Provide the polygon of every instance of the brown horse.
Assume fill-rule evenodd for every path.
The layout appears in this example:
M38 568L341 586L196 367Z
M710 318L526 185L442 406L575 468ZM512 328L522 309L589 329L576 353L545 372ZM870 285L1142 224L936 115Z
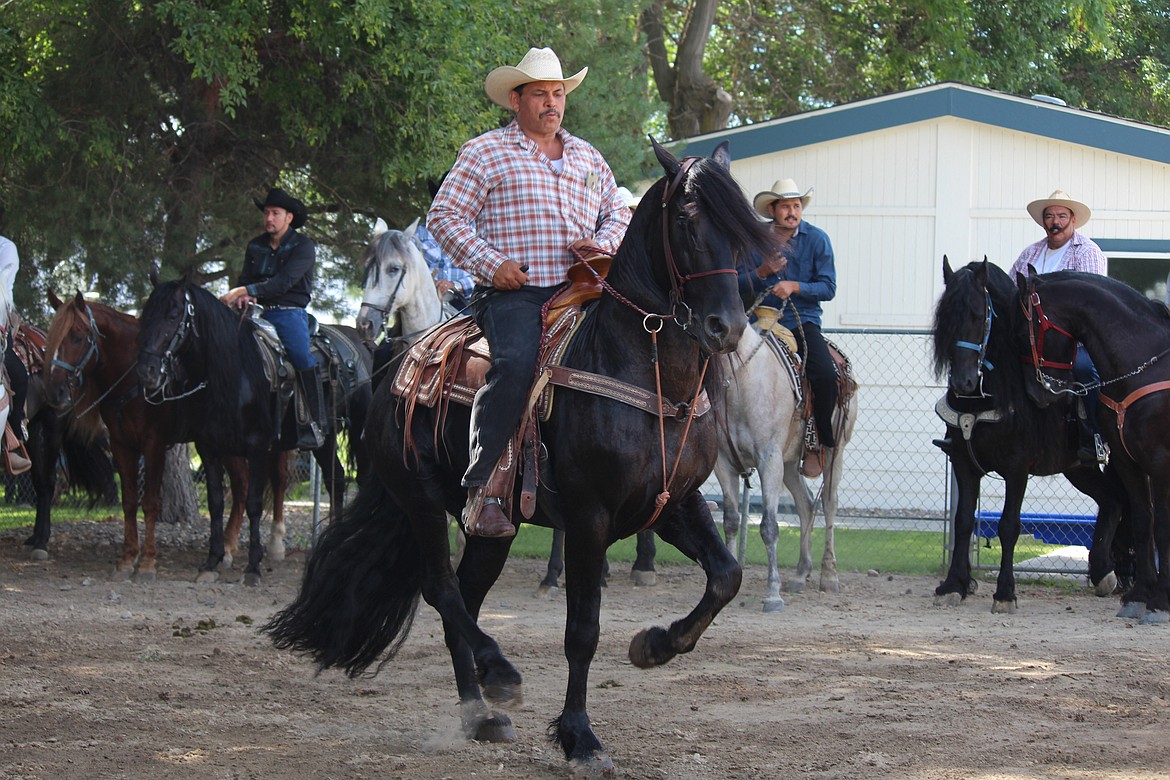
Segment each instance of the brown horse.
M136 374L139 327L138 319L100 303L87 301L79 293L66 303L50 293L50 301L57 311L49 328L46 351L52 361L47 371L46 390L49 403L58 409L72 408L78 428L96 436L103 422L108 430L116 467L121 479L124 522L123 552L115 568L125 577L150 582L156 577L157 555L154 527L161 510L161 492L166 450L173 444L194 440L194 429L206 420L208 411L199 407L199 399L179 399L156 405L146 402ZM207 560L200 567L199 580L214 579L220 562L230 565L237 547L247 491L247 471L244 459L230 458L224 461L231 483L232 505L225 538L223 523L224 498L221 475L208 474L208 507L211 518L211 542ZM270 466L275 488L270 553L278 560L283 557L283 497L288 478L287 458L281 453L273 455ZM143 463L142 506L145 538L140 549L137 520L139 501L139 458Z

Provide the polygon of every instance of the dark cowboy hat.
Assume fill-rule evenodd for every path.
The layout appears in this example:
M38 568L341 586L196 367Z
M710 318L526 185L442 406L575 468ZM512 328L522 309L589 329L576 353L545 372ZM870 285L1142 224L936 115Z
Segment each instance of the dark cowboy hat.
M293 197L280 188L271 188L268 193L266 199L262 201L253 196L254 204L262 211L268 207L279 207L293 214L293 219L291 225L292 229L297 229L304 225L307 218L307 208L301 201Z

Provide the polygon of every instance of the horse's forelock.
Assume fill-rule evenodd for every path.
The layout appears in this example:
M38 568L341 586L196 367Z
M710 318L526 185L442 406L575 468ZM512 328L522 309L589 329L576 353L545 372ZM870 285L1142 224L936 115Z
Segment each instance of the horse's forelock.
M727 170L713 159L704 158L691 167L685 187L691 203L701 218L709 220L716 230L727 237L733 251L740 259L751 255L765 256L775 251L775 242L769 224L757 218L738 185Z

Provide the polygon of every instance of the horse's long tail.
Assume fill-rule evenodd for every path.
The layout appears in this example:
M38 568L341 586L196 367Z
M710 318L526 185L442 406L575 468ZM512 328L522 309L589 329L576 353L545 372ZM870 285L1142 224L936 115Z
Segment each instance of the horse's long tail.
M65 469L70 487L81 487L88 495L90 500L89 505L91 509L98 504L109 506L118 504L118 491L113 462L107 450L108 444L105 437L91 438L75 433L70 426L66 426L62 436L61 450L65 460Z
M341 517L325 530L307 561L301 588L295 600L262 627L277 647L310 654L320 669L340 667L351 677L361 675L386 652L377 669L393 658L409 634L418 605L424 565L407 516L377 479L369 481Z

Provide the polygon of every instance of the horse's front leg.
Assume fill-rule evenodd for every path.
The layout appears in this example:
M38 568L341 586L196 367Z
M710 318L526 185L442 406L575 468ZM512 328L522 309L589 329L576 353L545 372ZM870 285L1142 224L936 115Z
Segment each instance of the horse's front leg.
M997 579L997 589L993 596L992 613L1015 613L1017 604L1014 571L1014 553L1021 529L1020 513L1028 481L1027 472L1020 474L1005 474L1005 497L999 524L999 539L1001 546L1001 560L1000 569Z
M118 442L112 442L114 460L120 478L121 492L121 505L123 513L124 527L122 552L115 568L115 577L128 580L132 577L139 553L139 540L137 518L139 503L137 486L139 453ZM149 467L146 471L148 478L144 487L144 492L149 491L151 487L149 477L153 472Z
M249 522L249 547L248 564L245 570L244 584L248 586L257 586L262 579L261 564L264 554L264 549L261 538L261 525L264 497L267 481L267 452L261 455L248 457L248 487L246 503L246 511Z
M595 776L612 774L614 765L592 729L586 706L589 670L598 645L602 574L607 544L603 536L609 520L604 516L583 514L576 517L578 530L566 533L565 549L567 614L564 648L568 666L568 681L564 706L560 715L550 726L549 731L568 759L585 774Z
M553 529L552 541L545 575L539 584L536 595L539 598L551 598L559 588L559 578L564 569L563 549L564 541L564 531L559 529Z
M210 521L209 546L207 560L199 567L196 582L215 582L218 578L218 568L225 556L225 536L223 520L223 514L225 502L224 495L223 464L221 459L204 452L199 452L203 461Z
M635 586L656 586L656 572L655 568L656 548L655 536L653 531L642 531L637 534L636 541L636 559L632 567L631 576Z
M668 629L657 627L643 630L632 640L629 650L629 658L637 667L648 668L666 663L679 653L689 652L715 617L738 592L742 577L742 570L727 547L720 539L705 501L696 489L684 498L669 516L661 519L656 527L658 535L700 565L707 575L706 589L697 606L685 617L672 623Z
M976 585L971 574L971 544L975 523L975 510L979 497L981 476L971 463L967 451L968 444L961 437L957 428L948 427L947 433L954 443L954 450L950 458L957 486L956 510L953 522L953 544L950 564L946 577L935 590L934 606L959 606L968 595L975 592Z
M803 592L812 573L813 569L811 546L813 528L815 523L815 500L809 485L801 475L799 468L799 460L793 460L783 464L783 483L793 498L796 512L800 524L799 555L795 576L786 584L785 589L795 593ZM768 500L769 504L775 504L778 500L774 497ZM760 531L763 535L763 525Z

